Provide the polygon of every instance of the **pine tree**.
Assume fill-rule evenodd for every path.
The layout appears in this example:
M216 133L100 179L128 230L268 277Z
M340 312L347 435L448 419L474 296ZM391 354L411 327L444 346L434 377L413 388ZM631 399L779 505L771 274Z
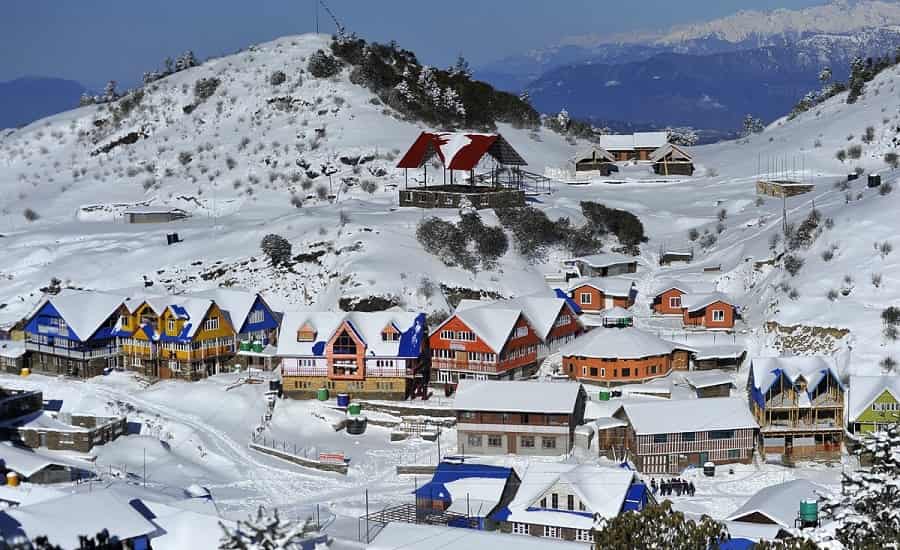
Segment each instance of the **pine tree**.
M661 504L649 506L640 512L627 512L607 520L603 520L600 528L595 531L596 550L623 550L646 549L687 550L699 550L716 548L719 542L727 539L728 535L723 525L704 515L698 523L685 518L681 512L672 510L670 501L666 501Z
M743 137L748 137L756 133L761 133L764 129L764 124L759 118L755 118L752 114L747 114L744 118L742 128L742 133Z
M900 538L900 510L897 505L900 500L900 425L896 424L883 431L865 435L856 454L862 458L871 458L871 466L857 471L843 474L841 495L828 499L822 510L840 525L836 530L837 539L849 548L896 548Z
M187 51L175 61L175 71L182 71L194 67L198 65L196 58L194 54L191 50Z
M269 258L273 266L277 266L286 264L291 260L292 252L292 246L290 242L282 236L275 234L268 234L261 240L261 249Z
M471 79L472 73L469 63L460 53L454 65L450 70L451 74L457 75L464 76Z
M276 509L270 512L261 506L254 517L241 521L232 529L220 523L223 530L223 536L220 540L219 548L223 550L300 550L308 547L312 537L317 533L311 520L307 520L302 523L282 521ZM315 545L316 549L329 547L329 543L322 543Z
M118 99L119 95L116 89L118 83L114 80L109 80L105 88L103 98L105 102L112 102Z

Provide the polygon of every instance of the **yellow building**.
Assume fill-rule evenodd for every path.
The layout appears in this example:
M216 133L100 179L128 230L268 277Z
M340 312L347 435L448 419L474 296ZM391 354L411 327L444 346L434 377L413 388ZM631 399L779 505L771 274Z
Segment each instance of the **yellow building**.
M129 312L120 319L117 335L120 343L125 367L151 377L196 380L225 370L235 352L236 333L228 315L212 300L171 296L136 298L125 302Z

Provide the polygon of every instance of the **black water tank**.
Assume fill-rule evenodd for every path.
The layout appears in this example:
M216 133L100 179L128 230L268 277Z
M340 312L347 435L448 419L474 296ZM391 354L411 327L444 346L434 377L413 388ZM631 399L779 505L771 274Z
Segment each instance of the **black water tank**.
M868 177L868 187L871 188L879 187L882 182L880 175L870 174Z

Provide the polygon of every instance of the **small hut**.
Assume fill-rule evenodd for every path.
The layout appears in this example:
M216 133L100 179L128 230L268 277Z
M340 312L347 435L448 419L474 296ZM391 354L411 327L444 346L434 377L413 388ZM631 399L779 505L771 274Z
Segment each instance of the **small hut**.
M527 174L521 169L528 164L502 135L477 133L422 132L396 166L406 171L406 186L400 193L400 205L433 208L458 208L464 197L476 209L510 206L524 206ZM442 184L428 186L428 167L436 159L440 167ZM408 173L412 169L423 169L422 187L410 187ZM549 184L549 180L543 179L532 183L535 189L541 184Z
M671 143L667 143L656 150L651 154L649 160L653 163L654 173L665 176L674 175L692 176L694 172L694 166L692 157L689 153L679 146Z
M619 170L615 164L616 159L612 154L601 147L593 147L592 149L580 152L574 159L575 169L576 176L596 174L602 177L608 177L610 173Z

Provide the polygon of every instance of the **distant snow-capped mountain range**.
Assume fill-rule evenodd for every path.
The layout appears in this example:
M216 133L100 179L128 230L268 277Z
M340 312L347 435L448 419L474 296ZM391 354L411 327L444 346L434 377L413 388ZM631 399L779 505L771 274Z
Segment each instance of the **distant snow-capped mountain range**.
M822 68L831 66L837 78L845 78L853 58L893 54L900 45L900 2L876 0L836 0L828 4L799 10L745 11L720 19L669 29L661 32L609 37L583 36L569 37L558 44L481 67L475 75L499 87L513 91L528 91L537 110L550 113L565 108L574 116L603 122L613 120L632 125L690 125L720 134L734 128L746 112L771 119L788 110L804 93L818 85L816 77ZM722 83L722 74L739 75ZM716 81L715 90L708 85Z

